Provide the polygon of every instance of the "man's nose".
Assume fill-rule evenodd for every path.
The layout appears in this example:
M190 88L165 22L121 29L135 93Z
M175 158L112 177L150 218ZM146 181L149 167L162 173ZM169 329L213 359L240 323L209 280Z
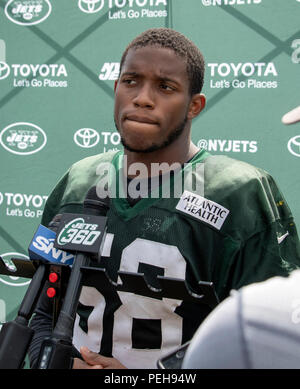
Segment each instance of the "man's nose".
M133 100L134 105L138 107L146 108L150 108L153 109L155 105L153 91L150 85L144 84L137 90L137 93Z

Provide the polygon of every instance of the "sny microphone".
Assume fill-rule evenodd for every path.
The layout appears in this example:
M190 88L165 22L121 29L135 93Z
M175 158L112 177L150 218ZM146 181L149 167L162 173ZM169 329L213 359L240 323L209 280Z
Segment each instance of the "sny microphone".
M43 261L47 263L53 263L67 265L72 265L75 257L74 254L58 249L54 247L54 243L56 238L56 232L51 229L46 227L42 225L39 225L28 248L29 258L32 260ZM50 222L49 227L52 226Z

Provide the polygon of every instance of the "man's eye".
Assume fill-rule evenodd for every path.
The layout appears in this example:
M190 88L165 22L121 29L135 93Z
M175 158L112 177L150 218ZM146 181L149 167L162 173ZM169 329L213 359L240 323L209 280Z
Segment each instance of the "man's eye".
M136 81L132 79L123 79L122 82L129 85L133 85Z
M165 83L161 84L160 83L160 88L167 91L173 91L174 89L174 88L167 84L163 84Z

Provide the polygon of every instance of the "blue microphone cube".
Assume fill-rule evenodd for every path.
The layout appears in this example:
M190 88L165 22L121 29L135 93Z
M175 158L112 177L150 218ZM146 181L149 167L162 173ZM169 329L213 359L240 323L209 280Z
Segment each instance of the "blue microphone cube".
M56 236L55 232L40 224L29 246L28 250L30 259L36 260L40 260L52 263L67 265L72 265L75 258L73 254L54 247L54 243Z

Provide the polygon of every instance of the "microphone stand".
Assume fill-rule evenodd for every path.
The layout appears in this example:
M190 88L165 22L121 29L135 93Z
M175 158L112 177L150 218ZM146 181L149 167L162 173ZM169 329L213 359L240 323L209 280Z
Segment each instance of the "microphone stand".
M19 309L17 317L13 321L5 323L2 328L0 334L0 369L18 369L23 367L26 353L34 333L32 329L27 326L37 302L45 281L47 274L45 265L41 263L34 274Z
M68 285L62 307L51 337L43 341L37 365L37 369L70 369L72 362L72 347L73 329L77 307L82 286L82 279L81 266L88 266L90 261L86 255L79 253L77 255L72 268Z
M38 261L32 261L15 258L10 259L14 264L16 269L13 271L6 267L0 256L0 274L9 275L13 275L32 279L29 285L19 308L17 316L13 321L7 322L2 326L0 333L0 369L20 369L24 367L26 354L34 334L34 330L27 326L42 292L49 274L53 269L60 274L60 280L56 287L57 293L54 300L53 311L54 324L60 308L64 285L63 281L68 278L69 270L68 266L54 264Z

